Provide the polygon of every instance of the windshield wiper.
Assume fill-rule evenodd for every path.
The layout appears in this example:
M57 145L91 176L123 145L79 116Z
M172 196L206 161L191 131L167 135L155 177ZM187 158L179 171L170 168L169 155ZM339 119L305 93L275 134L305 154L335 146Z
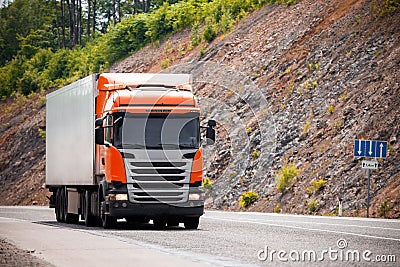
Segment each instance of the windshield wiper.
M196 148L198 147L194 144L181 144L180 143L179 148Z
M182 148L198 148L193 144L158 144L159 146L171 148L177 148L175 149Z
M123 144L122 147L128 149L141 149L146 147L142 144Z

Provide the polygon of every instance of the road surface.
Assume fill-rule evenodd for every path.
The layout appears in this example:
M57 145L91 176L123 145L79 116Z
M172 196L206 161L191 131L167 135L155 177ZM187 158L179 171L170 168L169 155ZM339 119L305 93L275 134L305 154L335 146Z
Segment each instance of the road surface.
M99 227L87 228L83 224L73 225L56 222L53 209L45 207L0 207L0 237L22 249L33 251L36 256L56 266L115 266L119 263L129 266L273 266L289 265L300 266L400 266L400 220L327 217L260 213L207 211L200 221L199 230L185 230L183 226L169 228L165 230L154 230L152 223L130 226L121 219L116 229L106 230Z

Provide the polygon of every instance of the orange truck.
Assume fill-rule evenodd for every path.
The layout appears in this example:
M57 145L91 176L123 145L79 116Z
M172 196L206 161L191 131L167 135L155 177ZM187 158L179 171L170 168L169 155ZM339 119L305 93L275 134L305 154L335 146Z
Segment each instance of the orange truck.
M125 73L105 73L89 76L47 95L46 102L46 186L52 193L49 206L55 209L56 218L58 222L78 223L81 218L88 227L100 224L105 228L110 228L116 225L118 219L124 219L129 223L148 223L151 219L155 227L177 226L182 222L187 229L198 229L200 215L204 213L203 166L202 145L211 144L215 141L215 121L210 119L206 126L200 126L200 109L192 91L191 75L185 74L147 74ZM203 139L201 133L204 127L206 130Z

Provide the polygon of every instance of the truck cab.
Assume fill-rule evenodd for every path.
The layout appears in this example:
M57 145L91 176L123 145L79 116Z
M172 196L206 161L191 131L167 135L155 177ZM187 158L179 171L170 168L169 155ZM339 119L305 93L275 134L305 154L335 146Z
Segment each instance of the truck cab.
M68 213L72 219L80 215L88 226L95 225L99 222L106 228L113 227L118 219L125 218L128 223L140 223L153 221L155 227L176 226L182 223L189 229L196 229L199 224L199 218L204 212L204 202L205 194L202 186L203 174L203 159L202 144L215 142L215 120L209 120L207 126L200 126L200 109L192 91L190 74L139 74L105 73L96 77L96 83L94 107L93 145L94 157L92 184L76 185L48 186L55 194L53 205L60 218L68 220ZM205 140L200 137L203 127L206 131ZM63 191L64 200L58 196Z

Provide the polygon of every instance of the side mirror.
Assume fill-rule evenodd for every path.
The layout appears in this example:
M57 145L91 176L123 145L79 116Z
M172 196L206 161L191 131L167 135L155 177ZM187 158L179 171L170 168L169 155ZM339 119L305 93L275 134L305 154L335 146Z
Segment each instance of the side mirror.
M209 120L208 121L208 126L206 130L206 144L209 145L213 145L215 142L215 138L216 138L215 134L215 130L216 129L212 128L216 126L216 121L211 119Z
M103 145L105 144L104 141L104 128L102 127L100 127L95 129L95 143L99 145ZM96 123L97 125L97 121L96 119Z
M216 121L212 119L209 119L208 122L208 126L211 127L215 127L216 125Z

